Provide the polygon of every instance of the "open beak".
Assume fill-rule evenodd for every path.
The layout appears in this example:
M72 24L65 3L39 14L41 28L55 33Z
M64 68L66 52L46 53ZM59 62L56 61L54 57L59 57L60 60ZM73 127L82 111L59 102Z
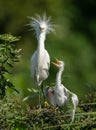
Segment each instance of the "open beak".
M58 65L60 65L61 64L60 59L59 61L56 57L55 60L57 62L51 62L52 64L58 67Z

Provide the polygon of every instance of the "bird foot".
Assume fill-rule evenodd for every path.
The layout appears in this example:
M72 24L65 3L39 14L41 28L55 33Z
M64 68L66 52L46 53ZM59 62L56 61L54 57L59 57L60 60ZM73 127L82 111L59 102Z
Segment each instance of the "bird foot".
M44 107L46 107L50 106L46 100L44 103Z

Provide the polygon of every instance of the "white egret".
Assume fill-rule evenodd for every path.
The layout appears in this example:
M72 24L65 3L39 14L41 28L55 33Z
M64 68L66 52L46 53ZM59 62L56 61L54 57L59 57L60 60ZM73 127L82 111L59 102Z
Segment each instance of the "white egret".
M61 82L61 79L62 73L64 69L64 62L57 59L56 58L56 63L52 63L57 67L58 67L59 70L56 76L56 83L54 87L53 88L48 86L45 87L44 90L45 95L48 99L49 101L54 107L59 106L64 106L68 104L69 102L70 97L73 105L72 113L71 114L72 118L72 122L74 120L75 110L76 112L76 107L78 104L78 99L77 95L68 90Z
M42 18L41 18L38 14L36 18L32 17L31 18L30 16L31 20L29 24L33 29L34 31L35 29L36 36L38 43L37 49L34 53L31 58L31 75L35 83L38 87L39 91L39 106L40 104L40 87L44 80L46 80L48 78L50 65L50 57L46 49L45 50L44 42L46 38L46 34L47 34L54 31L53 27L52 29L52 24L50 22L50 17L46 18L46 17L45 13Z

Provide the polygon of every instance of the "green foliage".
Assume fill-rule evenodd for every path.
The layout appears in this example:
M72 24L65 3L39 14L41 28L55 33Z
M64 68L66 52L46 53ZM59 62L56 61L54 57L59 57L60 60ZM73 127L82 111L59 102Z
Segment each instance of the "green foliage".
M28 96L24 97L23 101L28 101L26 100L33 99L34 100L35 99L34 96L35 98L37 94L38 96L39 90L34 88L29 89L31 88L26 89L30 92L30 96L28 93ZM42 94L42 93L41 92L41 94Z
M13 67L15 62L18 62L20 57L19 52L22 50L20 49L15 49L15 45L12 43L19 40L19 38L15 37L10 34L3 34L1 35L0 36L0 98L2 98L6 95L5 94L7 87L8 87L16 91L17 93L18 91L19 90L15 89L15 86L11 83L9 79L6 78L7 73L8 74L11 74L9 70Z
M89 94L84 97L86 99L79 103L79 105L77 109L74 122L71 122L70 116L70 112L64 112L66 111L62 108L55 108L51 106L42 106L42 108L34 107L29 106L29 105L24 102L22 102L21 98L14 95L5 96L0 102L0 129L7 130L11 130L9 129L16 130L42 130L59 130L57 129L64 130L90 130L96 129L96 93L92 93L94 94Z

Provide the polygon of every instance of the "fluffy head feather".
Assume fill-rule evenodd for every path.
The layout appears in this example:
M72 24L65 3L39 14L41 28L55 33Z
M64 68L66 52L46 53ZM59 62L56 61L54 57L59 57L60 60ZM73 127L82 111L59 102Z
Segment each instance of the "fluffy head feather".
M45 33L45 34L56 31L53 29L53 25L54 26L51 22L50 23L51 17L48 17L47 19L46 14L45 14L41 17L38 15L36 15L36 18L32 17L30 17L31 20L29 24L33 29L31 30L35 30L37 36L41 34L39 33Z

